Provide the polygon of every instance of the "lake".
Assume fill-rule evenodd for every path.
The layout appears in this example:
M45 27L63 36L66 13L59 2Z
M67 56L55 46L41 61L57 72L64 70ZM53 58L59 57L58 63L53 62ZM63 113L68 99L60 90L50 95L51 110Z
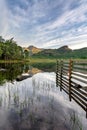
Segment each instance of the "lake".
M65 92L61 92L59 87L56 87L56 75L55 70L56 72L56 66L54 63L50 64L35 64L31 65L27 64L0 64L0 130L86 130L87 128L87 119L86 119L84 110L74 101L70 102L68 96Z

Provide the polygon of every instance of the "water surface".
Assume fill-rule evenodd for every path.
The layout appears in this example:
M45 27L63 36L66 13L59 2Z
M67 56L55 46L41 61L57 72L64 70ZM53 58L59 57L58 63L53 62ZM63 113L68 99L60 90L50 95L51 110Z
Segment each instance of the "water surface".
M17 65L19 64L4 65L4 64L0 66L1 69L0 74L0 125L0 130L86 130L87 126L87 120L85 117L85 113L81 108L81 107L77 105L74 101L70 102L69 103L68 95L62 91L61 93L59 89L60 88L56 87L56 78L55 69L54 65L49 65L52 67L47 67L47 65L42 65L42 69L40 65L37 66L37 65L33 67L27 64L28 65ZM17 77L20 76L25 75L27 74L31 75L31 76L24 79L25 80L17 81Z

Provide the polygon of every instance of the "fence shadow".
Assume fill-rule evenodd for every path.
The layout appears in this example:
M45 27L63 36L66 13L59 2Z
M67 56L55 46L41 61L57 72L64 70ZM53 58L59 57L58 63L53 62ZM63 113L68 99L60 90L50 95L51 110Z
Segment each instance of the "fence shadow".
M67 61L58 61L57 59L56 75L56 86L59 87L60 87L60 91L64 90L69 96L69 100L71 101L72 99L76 101L84 110L86 113L86 119L87 117L87 62L81 61L75 61L71 60L66 62Z

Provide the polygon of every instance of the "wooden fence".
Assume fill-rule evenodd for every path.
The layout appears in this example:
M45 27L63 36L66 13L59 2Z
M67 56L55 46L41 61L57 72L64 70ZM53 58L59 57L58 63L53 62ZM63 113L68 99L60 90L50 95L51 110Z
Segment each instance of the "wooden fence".
M86 119L87 117L87 62L81 61L82 62L78 61L73 61L71 60L66 62L64 61L57 61L56 77L56 83L57 87L60 87L60 91L64 90L69 96L69 97L70 102L72 98L74 100L85 110L86 114Z

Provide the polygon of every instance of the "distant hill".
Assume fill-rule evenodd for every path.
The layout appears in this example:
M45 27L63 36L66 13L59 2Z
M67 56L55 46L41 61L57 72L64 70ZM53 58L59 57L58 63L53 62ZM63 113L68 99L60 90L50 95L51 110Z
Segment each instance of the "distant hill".
M68 46L63 46L57 49L40 49L41 50L39 51L35 51L38 53L33 53L32 57L45 58L60 58L58 59L63 58L61 59L65 58L63 59L72 58L76 58L87 59L87 47L85 48L83 48L75 50L70 49ZM36 49L36 50L40 50L38 49Z
M44 49L38 48L36 47L31 45L31 46L28 47L29 51L31 51L32 54L35 54L40 52Z
M68 46L63 46L59 48L56 50L60 53L72 52L72 48L71 50Z
M38 48L34 46L30 45L32 46L30 46L26 48L23 49L26 50L30 52L30 56L34 57L35 58L56 58L63 59L64 58L65 59L74 58L87 59L87 47L79 49L74 50L70 49L67 45L65 46L63 46L57 49L46 49Z
M73 54L72 54L74 58L80 58L87 59L87 47L84 48L73 50Z

